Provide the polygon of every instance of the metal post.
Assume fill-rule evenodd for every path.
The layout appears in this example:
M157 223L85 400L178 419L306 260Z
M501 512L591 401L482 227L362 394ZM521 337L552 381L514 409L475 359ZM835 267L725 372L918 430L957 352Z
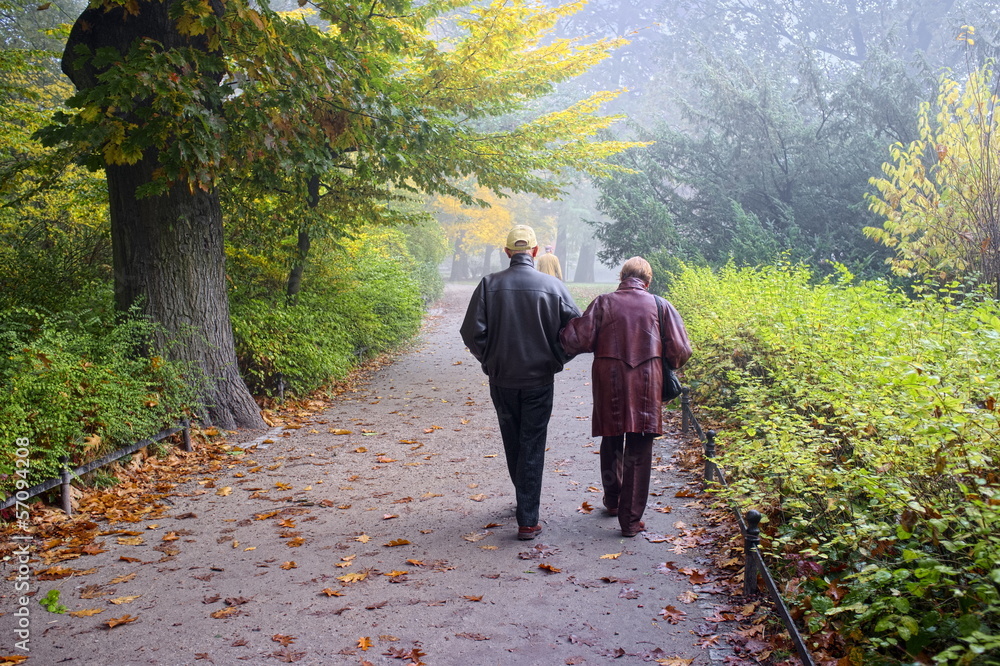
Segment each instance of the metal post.
M277 375L277 381L278 395L279 403L283 403L284 399L284 395L285 383L283 373L278 372Z
M62 464L61 477L61 499L63 511L68 515L72 515L70 475L69 464L69 456L62 456L60 460Z
M757 558L759 554L758 548L760 540L759 533L759 524L762 516L757 510L751 509L745 513L746 531L744 541L745 566L744 571L744 595L752 595L758 593L758 583Z
M192 441L190 431L190 420L186 419L181 422L183 430L182 429L183 445L183 450L187 452L192 452L193 450Z
M713 481L716 475L716 465L713 459L716 454L715 442L716 430L710 430L706 432L706 437L704 445L704 455L705 459L704 472L704 476L705 486Z
M682 431L685 435L688 433L691 427L691 418L690 414L691 410L690 403L690 387L684 386L682 388L681 400L682 422Z

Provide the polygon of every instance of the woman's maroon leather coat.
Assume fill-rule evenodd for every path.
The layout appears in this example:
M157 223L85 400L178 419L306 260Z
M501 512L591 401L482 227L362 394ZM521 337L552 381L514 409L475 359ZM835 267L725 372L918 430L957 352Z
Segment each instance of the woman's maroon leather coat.
M592 385L594 401L592 436L616 436L629 432L662 434L661 400L662 380L661 356L665 357L675 369L682 367L691 355L690 343L680 315L668 301L663 300L664 330L660 332L655 298L638 278L627 278L621 282L616 291L598 296L581 317L571 320L560 334L560 341L569 355L593 352Z

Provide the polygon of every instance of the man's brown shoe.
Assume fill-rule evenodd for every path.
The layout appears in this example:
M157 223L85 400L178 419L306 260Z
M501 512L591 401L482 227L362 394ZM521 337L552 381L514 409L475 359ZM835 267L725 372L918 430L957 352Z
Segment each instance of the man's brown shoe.
M536 524L535 526L520 526L518 529L518 534L517 536L519 540L533 540L542 530L540 525Z

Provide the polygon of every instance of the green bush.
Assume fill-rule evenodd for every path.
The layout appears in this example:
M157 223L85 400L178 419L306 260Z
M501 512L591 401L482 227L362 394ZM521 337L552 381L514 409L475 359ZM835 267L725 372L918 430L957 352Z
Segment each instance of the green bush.
M729 425L720 433L720 458L731 483L720 495L744 510L757 507L768 516L766 548L784 568L785 584L811 633L833 632L867 654L863 663L911 663L919 658L947 664L996 664L1000 658L1000 441L1000 345L1000 305L954 290L921 293L912 300L880 283L855 283L847 270L820 282L803 266L782 265L757 269L683 269L673 280L670 297L684 318L696 353L683 373L707 409Z
M60 473L59 456L68 456L76 466L111 450L142 439L183 418L189 409L197 408L192 378L185 376L184 368L159 356L145 357L138 352L148 348L155 328L150 322L132 316L106 327L99 320L63 315L47 315L21 308L0 313L0 383L5 389L0 394L0 492L9 496L14 486L17 438L29 439L30 462L28 482L32 485Z
M290 393L303 395L347 374L359 360L390 350L409 340L417 332L422 317L424 300L413 272L416 262L409 256L403 236L397 231L379 228L337 244L317 243L300 295L294 304L288 304L282 293L271 300L233 301L232 316L240 368L254 393L274 395L279 372L282 376Z

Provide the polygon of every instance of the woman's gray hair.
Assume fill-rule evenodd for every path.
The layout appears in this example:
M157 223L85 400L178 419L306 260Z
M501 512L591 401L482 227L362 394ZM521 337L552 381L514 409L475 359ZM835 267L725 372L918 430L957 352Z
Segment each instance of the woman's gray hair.
M621 268L619 276L619 281L632 277L637 278L647 284L651 283L652 275L652 268L648 261L639 256L634 256L626 261Z

